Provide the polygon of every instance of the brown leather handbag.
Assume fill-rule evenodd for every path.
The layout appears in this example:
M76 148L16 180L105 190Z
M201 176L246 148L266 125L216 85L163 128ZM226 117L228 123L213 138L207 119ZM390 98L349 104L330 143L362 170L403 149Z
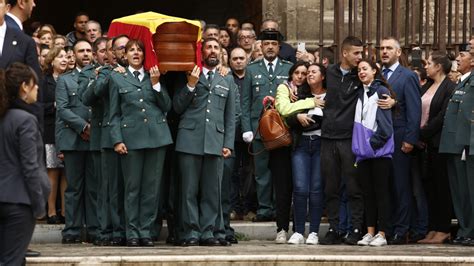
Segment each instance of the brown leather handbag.
M259 133L262 141L266 150L268 151L283 147L290 146L292 142L292 138L289 129L284 122L279 113L275 108L274 101L273 97L270 97L266 102L264 98L264 108L261 115L257 132Z

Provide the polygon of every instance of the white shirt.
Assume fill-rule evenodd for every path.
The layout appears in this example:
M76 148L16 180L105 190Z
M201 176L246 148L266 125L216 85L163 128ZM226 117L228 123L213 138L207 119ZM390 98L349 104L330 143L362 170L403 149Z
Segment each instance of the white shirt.
M272 63L272 67L274 73L275 71L275 69L278 61L278 57L277 57L270 63ZM267 71L269 71L269 67L268 65L270 62L264 58L264 61Z
M464 81L465 79L471 75L471 72L466 72L468 73L463 74L460 79L460 82ZM0 36L1 38L1 34L0 32Z
M9 12L9 13L6 14L11 17L16 23L20 28L23 32L23 25L21 20L13 14Z
M310 115L324 116L323 115L323 111L320 107L316 107L314 108L309 110L307 114ZM321 136L321 129L316 129L318 130L303 132L302 135L306 136L310 136L314 135ZM326 95L326 93L324 93L316 96L314 97L319 97L322 99L324 99Z
M141 82L143 79L145 75L144 69L142 66L141 68L137 70L130 66L128 66L128 70L134 75L134 71L139 71L140 74L138 76L139 81ZM152 86L155 91L160 92L161 90L161 86L159 82L157 84L153 85Z
M6 22L4 22L3 25L0 26L0 57L2 54L3 48L6 32L7 27L6 26Z
M388 68L388 69L392 70L388 72L387 77L386 79L388 80L394 72L396 69L400 64L398 61L396 62ZM384 66L382 69L382 74L383 72L383 71L385 68Z

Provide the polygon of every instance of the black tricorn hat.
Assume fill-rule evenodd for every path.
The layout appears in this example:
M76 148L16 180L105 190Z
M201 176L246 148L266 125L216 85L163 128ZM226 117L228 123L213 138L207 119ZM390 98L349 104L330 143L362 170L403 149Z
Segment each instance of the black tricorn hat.
M460 44L459 47L459 52L470 52L471 47L470 44Z
M258 38L258 40L272 40L281 41L281 36L282 36L280 32L275 30L265 30L261 32Z

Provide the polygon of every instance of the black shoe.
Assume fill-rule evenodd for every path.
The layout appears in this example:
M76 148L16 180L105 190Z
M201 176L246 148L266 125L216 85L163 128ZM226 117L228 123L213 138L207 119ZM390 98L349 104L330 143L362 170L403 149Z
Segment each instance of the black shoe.
M353 232L349 233L349 234L346 239L345 237L344 243L348 245L357 245L357 242L362 239L362 234L360 230L358 229L354 229Z
M168 236L166 240L166 244L173 245L175 243L176 239L175 240L174 236Z
M455 245L462 245L463 243L466 239L466 238L458 236L452 240L452 244Z
M421 234L415 233L410 233L409 238L409 239L408 243L415 244L420 240L424 239L425 237L426 236Z
M188 242L184 239L176 239L172 244L175 246L179 246L184 247L188 246L187 243Z
M97 240L99 237L95 235L87 235L86 238L86 242L88 243L92 243L94 244Z
M27 249L26 254L25 252L25 257L38 257L42 254L40 252L31 250L32 249Z
M93 245L98 246L111 246L111 240L108 238L100 238L98 237L94 240Z
M59 217L56 215L52 215L54 216L48 216L47 219L47 224L59 224L60 222Z
M199 240L196 238L189 238L191 239L187 239L186 242L186 246L198 246L199 244Z
M463 246L474 246L474 239L472 238L465 238L465 239L462 243Z
M260 215L258 213L252 220L252 222L266 222L274 220L272 218L272 217Z
M231 243L234 244L238 244L238 241L235 236L231 235L229 235L225 237L225 241L226 240Z
M151 238L141 238L140 241L140 246L149 247L153 247L154 245L154 244Z
M128 239L127 242L127 246L130 247L136 247L140 246L139 239L137 238L130 238L132 239Z
M67 235L62 238L62 244L76 244L81 243L80 237L79 236L75 236Z
M327 233L326 233L325 237L319 240L319 243L322 245L337 245L342 243L340 235L333 229L331 227Z
M226 240L227 239L221 238L217 238L217 240L221 246L230 246L232 245L231 242Z
M406 235L402 235L396 234L395 235L388 239L388 245L400 245L407 244L407 239Z
M221 245L219 241L215 238L211 237L212 238L205 239L200 241L199 244L201 246L217 246Z
M110 246L126 246L127 244L126 239L121 237L114 237L110 242Z
M59 223L61 224L65 224L65 217L61 215L59 217Z

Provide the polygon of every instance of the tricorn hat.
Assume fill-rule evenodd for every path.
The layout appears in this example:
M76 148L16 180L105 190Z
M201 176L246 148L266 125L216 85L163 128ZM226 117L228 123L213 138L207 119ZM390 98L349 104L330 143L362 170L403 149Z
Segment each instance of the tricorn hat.
M470 52L471 48L470 44L460 44L459 47L459 52Z
M265 30L261 32L258 38L260 40L272 40L281 41L281 35L279 31L273 30Z

